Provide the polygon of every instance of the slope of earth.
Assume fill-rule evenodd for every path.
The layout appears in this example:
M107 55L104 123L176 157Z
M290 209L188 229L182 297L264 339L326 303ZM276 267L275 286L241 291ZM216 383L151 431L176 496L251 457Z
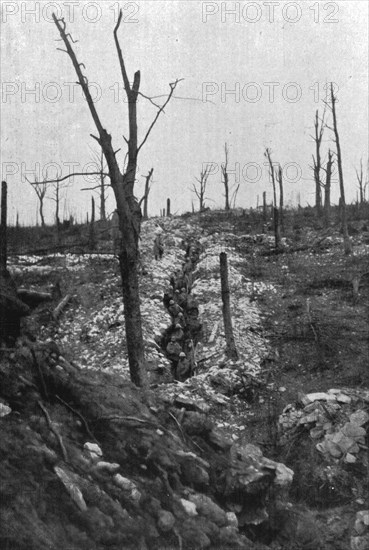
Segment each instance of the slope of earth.
M283 249L275 254L273 234L252 228L249 217L214 213L210 216L202 215L201 224L210 233L226 232L243 261L241 273L254 283L252 299L261 311L263 333L271 346L263 364L263 374L268 383L269 395L261 395L253 407L256 417L256 425L247 424L247 434L274 458L282 461L294 470L295 474L290 495L297 506L309 506L316 520L316 528L322 533L324 549L350 549L350 534L352 548L367 548L369 534L360 542L357 537L363 533L354 531L355 516L369 507L368 463L369 361L369 228L365 221L352 222L349 227L352 236L353 254L345 257L339 228L333 225L328 229L318 229L287 221ZM351 423L351 419L360 418L359 424ZM258 287L261 282L265 285L262 293Z
M292 253L294 239L287 237L288 250L275 256L271 234L254 238L242 217L213 213L180 218L152 220L143 223L141 249L141 304L151 392L143 396L130 385L124 335L124 321L117 260L110 254L13 258L11 269L18 283L45 291L55 284L72 297L58 322L52 319L49 306L41 306L23 323L23 337L11 354L3 353L1 370L4 405L13 411L2 418L6 522L11 526L1 540L11 548L196 548L257 548L257 539L275 550L348 549L356 514L369 505L362 473L362 448L352 472L341 458L328 462L325 455L317 453L309 430L322 427L320 417L287 438L285 426L295 427L290 411L304 411L302 400L306 394L338 387L361 390L368 380L365 368L367 321L366 296L367 246L357 237L354 256L348 259L340 252L338 235L329 236L327 249L322 248L322 234L306 233L307 248ZM196 375L183 383L173 380L171 365L160 346L160 337L172 321L162 302L171 272L181 268L185 256L182 240L199 239L202 249L194 274L192 294L198 302L203 329L196 351ZM225 354L219 270L219 252L227 252L233 322L238 361L229 361ZM303 474L335 467L338 459L338 479L345 476L328 508L321 502L328 496L326 479ZM162 261L154 261L152 248L155 231L164 231L165 253ZM351 414L368 408L363 398L353 409L341 410L337 430L349 423ZM291 495L293 504L288 504L292 472L280 463L285 461L295 472ZM352 295L352 280L360 274L358 293ZM365 514L359 528L365 537ZM19 502L15 496L23 484ZM340 507L342 494L346 505Z
M142 241L141 305L150 381L154 391L140 392L130 384L124 338L124 320L115 258L108 255L33 257L20 257L11 259L10 268L19 285L44 291L57 288L72 298L57 321L51 314L57 301L40 305L24 321L22 334L13 347L1 349L0 377L1 481L1 545L9 550L22 549L170 549L231 548L258 549L273 538L277 530L273 523L277 505L283 511L286 491L294 473L283 465L264 457L260 449L239 437L251 408L239 395L254 389L266 349L264 338L248 329L260 325L258 308L252 306L244 316L243 292L250 291L250 284L231 265L230 280L234 293L233 306L241 320L235 335L240 357L233 365L224 355L224 337L221 330L219 291L216 261L219 250L227 250L237 264L237 255L220 236L209 238L194 220L173 219L160 222L165 232L166 252L162 262L154 262L152 256L153 234L158 225L154 220L143 225ZM170 364L157 342L162 331L172 322L161 301L171 270L179 268L184 257L181 241L192 237L200 238L205 259L198 262L194 292L201 305L205 342L197 348L198 375L184 383L173 382Z

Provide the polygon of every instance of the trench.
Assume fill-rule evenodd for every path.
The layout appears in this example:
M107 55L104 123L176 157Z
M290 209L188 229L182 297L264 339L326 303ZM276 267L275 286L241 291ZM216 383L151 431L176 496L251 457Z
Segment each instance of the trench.
M184 262L181 268L173 272L170 276L170 283L163 294L163 304L171 318L171 323L162 333L159 344L164 354L171 363L171 368L174 379L182 382L194 375L196 369L195 352L197 344L202 340L202 325L199 319L199 306L197 301L191 294L193 279L193 273L200 258L201 250L201 245L197 239L190 239L183 242L185 253Z

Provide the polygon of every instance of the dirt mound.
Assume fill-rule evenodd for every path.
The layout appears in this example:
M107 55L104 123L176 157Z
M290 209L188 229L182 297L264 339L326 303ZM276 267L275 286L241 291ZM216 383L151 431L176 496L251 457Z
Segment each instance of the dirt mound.
M54 343L38 345L19 339L16 350L3 352L0 368L1 398L1 513L0 546L9 550L124 549L205 548L261 548L248 538L255 524L262 524L266 534L270 527L268 523L267 500L270 489L288 485L292 477L292 471L265 458L257 447L239 448L219 434L205 414L165 404L150 394L145 395L118 376L82 370L61 356Z

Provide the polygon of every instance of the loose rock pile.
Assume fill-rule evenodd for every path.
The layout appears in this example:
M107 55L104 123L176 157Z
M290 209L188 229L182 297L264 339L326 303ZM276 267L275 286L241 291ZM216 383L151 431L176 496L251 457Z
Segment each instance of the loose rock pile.
M282 444L288 440L291 430L295 430L299 427L309 431L309 435L314 442L316 448L324 457L327 462L353 464L359 462L368 467L367 447L365 443L369 421L369 392L364 390L346 389L331 389L326 392L314 393L300 396L298 405L288 405L284 410L279 420L282 436Z

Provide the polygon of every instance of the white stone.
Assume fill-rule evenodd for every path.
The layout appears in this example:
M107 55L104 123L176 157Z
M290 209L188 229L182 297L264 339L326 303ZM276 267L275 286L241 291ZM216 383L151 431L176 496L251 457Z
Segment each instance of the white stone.
M234 527L238 528L238 520L237 515L233 512L227 512L226 514L228 522L228 524Z
M111 473L113 473L120 469L120 465L117 463L111 463L103 461L99 461L96 465L96 469L101 470L106 470Z
M7 405L1 402L0 403L0 417L2 417L6 416L12 412L12 409Z
M284 487L285 487L289 486L292 482L294 474L293 470L289 468L282 463L277 463L276 472L276 476L274 482L277 486Z
M354 463L358 460L357 459L353 454L350 453L347 453L344 458L344 461L349 464Z
M135 489L136 489L136 487L135 483L119 474L116 474L113 479L114 479L115 484L125 490L129 490L131 491Z
M180 500L183 507L188 515L191 517L197 516L198 514L196 507L196 505L188 500L181 498Z
M317 393L306 394L308 395L304 396L308 398L310 403L314 402L315 401L325 401L332 400L335 398L333 397L327 393L323 392L315 392Z
M86 442L84 445L84 449L89 452L92 458L101 457L102 457L103 454L101 448L97 444L89 442Z
M359 426L363 426L365 424L369 421L369 415L366 411L362 410L358 410L350 415L350 422Z
M336 397L336 401L343 404L350 404L351 402L351 397L348 396L344 394L337 394Z

